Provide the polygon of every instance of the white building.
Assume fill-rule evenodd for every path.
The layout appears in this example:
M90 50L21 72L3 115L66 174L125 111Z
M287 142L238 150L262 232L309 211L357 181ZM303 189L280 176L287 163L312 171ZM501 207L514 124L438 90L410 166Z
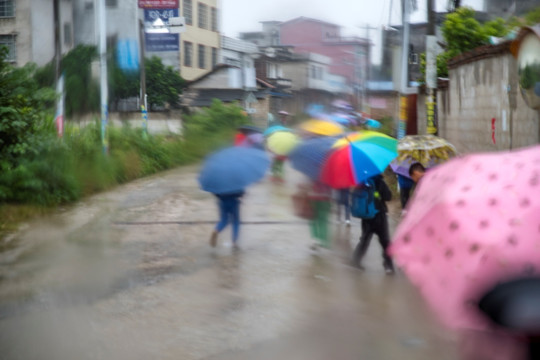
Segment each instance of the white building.
M255 44L241 40L230 38L231 37L221 36L221 52L219 58L219 63L230 65L236 68L229 68L230 78L234 80L235 84L235 88L237 87L250 90L256 89L256 76L254 60L258 55L258 48Z
M53 59L55 50L53 1L35 0L0 0L0 45L5 45L9 51L8 60L17 66L21 66L29 62L33 62L40 66L44 65ZM65 53L73 48L73 5L71 0L60 0L60 29L61 51Z
M109 49L114 46L120 41L131 41L135 46L139 47L139 20L144 21L144 10L138 8L138 2L135 0L105 0L106 10L106 21L107 45ZM73 0L73 9L75 28L75 45L85 44L90 45L98 45L99 35L98 31L99 27L99 23L96 17L96 0ZM160 57L165 65L170 66L178 70L180 68L179 55L179 50L172 51L146 52L145 56L148 58L155 56ZM176 44L178 50L180 45Z
M283 76L291 80L291 90L294 92L308 90L313 90L324 91L329 93L350 94L351 92L350 86L348 86L346 77L330 73L329 69L332 59L324 55L312 53L303 53L301 54L294 54L293 58L286 62L282 63Z

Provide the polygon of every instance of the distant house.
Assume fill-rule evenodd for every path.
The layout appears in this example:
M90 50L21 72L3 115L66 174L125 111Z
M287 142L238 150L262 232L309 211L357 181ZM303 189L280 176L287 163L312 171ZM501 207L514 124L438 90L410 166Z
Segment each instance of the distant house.
M270 95L269 86L262 85L257 88L247 88L242 85L242 69L235 66L224 64L218 64L212 71L190 82L182 95L182 105L192 111L198 108L207 107L211 105L214 99L218 99L225 103L237 103L247 111L255 122L262 126L266 124L267 114L269 110Z
M323 55L311 53L304 53L302 54L293 54L289 60L282 62L283 76L292 80L291 81L290 93L294 94L292 98L285 101L287 110L291 110L296 113L300 113L310 104L315 103L329 106L334 99L347 97L352 94L352 90L348 83L345 76L332 74L329 71L331 63L331 58Z
M255 60L258 56L258 48L255 44L245 41L224 36L221 36L221 48L219 60L219 64L226 64L236 67L240 73L239 80L241 81L243 89L256 89L257 85L256 83Z
M331 59L329 66L328 64L329 73L344 76L347 80L348 84L354 91L354 95L350 100L355 104L359 105L360 94L365 91L368 78L368 73L370 61L371 41L368 39L357 37L346 37L342 36L340 26L330 23L314 19L304 17L301 17L279 24L280 32L279 31L281 44L293 46L296 53L312 53L324 55Z

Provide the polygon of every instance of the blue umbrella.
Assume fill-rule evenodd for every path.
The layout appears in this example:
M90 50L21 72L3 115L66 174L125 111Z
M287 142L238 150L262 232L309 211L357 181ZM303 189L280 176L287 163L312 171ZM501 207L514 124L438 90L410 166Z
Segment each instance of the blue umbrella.
M381 128L382 124L378 121L373 119L368 118L365 120L365 124L369 127L376 129Z
M323 164L328 156L332 152L332 148L338 138L334 137L318 137L310 139L304 141L293 150L289 155L289 159L294 169L299 171L313 180L319 180Z
M263 135L267 137L268 136L276 132L281 131L291 131L291 129L280 125L276 125L268 128L264 131Z
M259 180L264 176L270 165L270 160L267 154L262 150L246 147L231 147L219 151L209 156L205 161L198 178L201 188L206 191L216 194L223 194L239 192L243 190L249 185Z

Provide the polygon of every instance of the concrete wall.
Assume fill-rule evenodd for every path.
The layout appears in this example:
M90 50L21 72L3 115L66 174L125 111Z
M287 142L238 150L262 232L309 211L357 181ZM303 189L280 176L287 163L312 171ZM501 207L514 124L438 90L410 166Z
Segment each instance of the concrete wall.
M55 50L54 39L54 30L53 5L51 1L35 0L19 0L15 2L15 16L12 18L0 18L0 34L16 34L16 57L15 66L22 66L29 62L34 62L40 66L44 65L53 59ZM60 31L62 51L64 53L73 48L73 41L69 44L64 44L64 24L67 23L73 25L73 12L71 0L62 0L60 3Z
M107 36L113 36L119 39L139 39L138 32L138 18L143 19L143 12L137 6L137 1L125 0L117 0L117 7L106 7L106 18L107 16L106 28ZM74 14L74 20L76 23L75 34L75 44L97 44L96 21L95 12L96 14L95 1L91 0L73 0Z
M40 66L44 65L53 59L55 50L53 5L51 1L33 0L31 7L31 35L32 39L31 46L31 60ZM60 32L61 52L65 53L73 48L73 41L69 44L65 44L64 24L68 23L73 28L73 9L71 0L62 0L60 3Z
M148 115L148 132L152 134L165 134L169 133L178 134L182 134L183 128L183 120L179 111L172 111L168 112L150 112ZM142 116L140 112L111 112L109 115L109 126L120 127L128 125L134 128L142 128L143 124ZM96 121L99 115L95 115L89 114L76 119L71 119L67 123L83 127Z
M508 51L504 52L500 52L494 55L481 57L467 61L450 68L448 89L438 93L439 134L451 142L463 153L482 151L491 151L513 149L540 143L539 113L527 107L519 91L516 64L515 60ZM495 144L492 140L492 119L495 119Z

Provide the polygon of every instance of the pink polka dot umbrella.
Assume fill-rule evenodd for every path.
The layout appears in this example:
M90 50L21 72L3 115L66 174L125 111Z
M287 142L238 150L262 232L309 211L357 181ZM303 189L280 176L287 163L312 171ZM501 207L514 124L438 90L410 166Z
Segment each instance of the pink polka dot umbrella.
M409 204L408 212L396 231L391 252L397 262L444 323L453 328L485 329L491 325L479 311L477 305L480 298L498 283L521 277L540 276L540 145L516 151L469 155L451 160L426 173Z

